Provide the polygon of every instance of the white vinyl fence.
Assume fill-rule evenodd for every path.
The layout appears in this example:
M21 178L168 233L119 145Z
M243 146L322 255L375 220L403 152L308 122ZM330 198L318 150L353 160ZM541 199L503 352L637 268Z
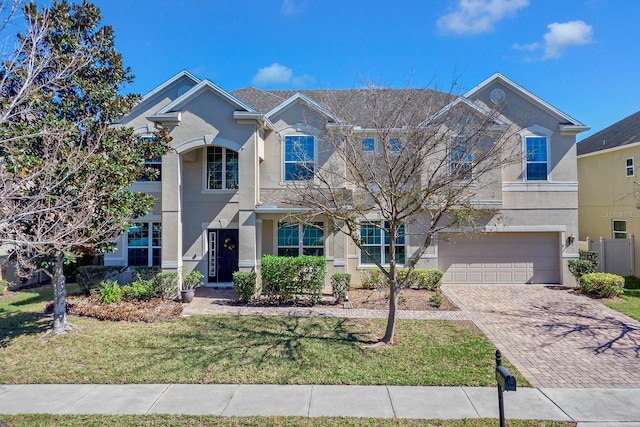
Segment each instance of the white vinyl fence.
M598 252L599 256L598 271L603 272L611 273L623 276L629 276L634 275L635 268L634 263L635 258L634 249L634 235L632 234L626 239L605 239L601 237L598 242L587 238L587 246L589 251Z

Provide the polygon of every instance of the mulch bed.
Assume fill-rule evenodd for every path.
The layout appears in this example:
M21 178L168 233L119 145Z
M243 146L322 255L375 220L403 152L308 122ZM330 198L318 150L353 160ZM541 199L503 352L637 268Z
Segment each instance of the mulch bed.
M400 294L398 304L400 310L412 310L427 311L431 310L442 311L450 311L459 309L445 295L441 293L442 302L439 308L430 300L435 292L425 290L409 289L403 289ZM354 308L369 309L378 309L383 310L388 309L389 301L389 293L388 289L372 289L352 288L349 292L349 300Z
M181 317L182 311L182 303L156 298L145 301L124 301L106 305L102 305L98 299L94 297L74 296L67 297L67 313L70 314L91 317L101 320L118 321L144 322L148 323L175 319ZM47 306L47 311L52 311L52 303Z

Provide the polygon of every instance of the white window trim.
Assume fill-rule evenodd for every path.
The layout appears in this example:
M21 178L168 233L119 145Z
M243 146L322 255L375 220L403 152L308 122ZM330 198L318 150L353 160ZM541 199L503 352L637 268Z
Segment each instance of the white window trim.
M223 188L226 187L226 160L227 150L235 151L238 155L238 187L240 187L240 154L239 152L224 146L217 145L215 146L210 146L204 147L203 153L202 171L203 169L202 180L202 193L213 193L217 194L224 193L236 193L240 189L231 189ZM215 147L222 148L223 152L223 158L222 162L223 166L222 181L222 189L211 189L207 188L208 182L208 173L207 169L208 155L208 147Z
M377 142L377 138L376 138L372 136L362 136L360 139L360 147L362 151L362 152L367 153L376 152L378 143ZM369 140L369 139L373 140L373 149L371 150L365 150L363 146L365 140Z
M304 252L304 248L322 248L323 255L322 256L326 257L326 251L325 244L327 235L326 234L325 225L324 221L314 221L322 224L323 242L322 246L305 246L303 240L304 235L303 232L303 227L305 224L301 223L297 223L298 229L298 256L302 256ZM274 227L274 254L278 257L278 249L282 247L283 248L293 248L293 246L280 246L278 240L278 235L279 225L282 223L287 223L287 221L276 221L276 227Z
M635 175L635 164L634 157L629 157L625 159L625 171L626 177L634 177ZM630 159L631 161L631 165L628 164ZM629 170L631 170L631 174L629 174Z
M450 136L449 146L448 144L447 150L448 170L449 176L454 176L452 165L452 160L451 155L453 151L451 150L454 148L454 143L457 138L462 138L466 139L466 137L460 135ZM458 181L463 182L472 182L474 178L473 175L474 157L473 148L470 153L471 155L471 161L461 161L455 162L460 164L463 163L468 163L470 166L470 177L464 177L458 176ZM457 143L455 147L459 146Z
M534 125L519 132L521 138L522 156L522 182L535 184L537 183L552 182L550 164L551 166L551 136L553 135L553 131L538 125ZM527 180L527 173L526 140L527 137L542 137L546 137L547 163L547 180Z
M611 226L612 234L612 238L615 239L627 239L628 237L628 233L627 222L626 220L612 219ZM623 222L625 225L625 231L615 231L615 223L617 222ZM616 238L616 234L624 234L624 237L620 237Z
M160 249L162 254L162 225L161 221L155 220L137 220L132 222L132 224L148 224L148 230L149 234L148 239L148 245L144 246L129 246L129 233L124 233L124 238L125 254L124 260L127 266L129 266L129 249L148 249L147 260L147 266L153 266L153 249ZM153 224L160 224L160 245L153 245ZM160 260L162 264L162 259L160 259Z
M286 137L301 136L308 136L313 137L314 141L314 155L313 162L315 167L318 167L318 135L311 132L291 132L293 133L281 134L281 160L280 164L281 170L281 180L280 185L286 185L292 183L298 183L313 182L317 179L314 173L314 178L307 180L286 180L286 170L285 166L286 162Z
M362 263L362 255L363 251L360 248L358 256L358 264L357 269L365 269L375 267L377 267L375 263ZM406 261L408 252L407 235L408 237L407 226L405 223L404 228L404 234L405 242L402 246L405 248L405 263ZM382 233L380 245L381 250L381 254L384 255L384 251L385 247L384 239L384 234L382 229L378 228L378 232ZM379 220L371 220L366 222L369 223L382 222ZM406 265L403 263L399 263L395 265L398 267L403 267ZM388 262L380 264L383 266L389 266ZM361 245L364 246L374 246L372 245ZM358 230L360 233L360 228Z

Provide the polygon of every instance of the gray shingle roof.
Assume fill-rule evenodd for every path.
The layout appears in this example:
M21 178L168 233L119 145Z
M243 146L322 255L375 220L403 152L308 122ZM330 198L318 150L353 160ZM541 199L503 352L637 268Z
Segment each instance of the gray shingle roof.
M603 150L619 147L633 143L640 142L640 111L631 115L590 136L577 144L577 154L582 155Z

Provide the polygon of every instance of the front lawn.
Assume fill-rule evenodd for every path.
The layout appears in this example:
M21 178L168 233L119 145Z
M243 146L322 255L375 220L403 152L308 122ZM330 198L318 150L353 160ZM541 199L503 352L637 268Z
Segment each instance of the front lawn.
M621 297L625 302L607 302L606 305L635 319L640 321L640 289L628 289L624 288L624 293Z
M252 383L275 384L360 384L468 386L494 386L495 348L470 322L426 321L398 321L395 346L381 349L369 348L369 344L382 335L385 320L358 320L327 317L232 316L196 316L152 324L120 322L103 322L87 318L72 317L73 331L61 337L45 333L52 319L40 313L46 301L44 290L20 292L13 299L0 301L0 383L97 383L112 384L135 383ZM509 366L521 386L529 385L522 376Z

